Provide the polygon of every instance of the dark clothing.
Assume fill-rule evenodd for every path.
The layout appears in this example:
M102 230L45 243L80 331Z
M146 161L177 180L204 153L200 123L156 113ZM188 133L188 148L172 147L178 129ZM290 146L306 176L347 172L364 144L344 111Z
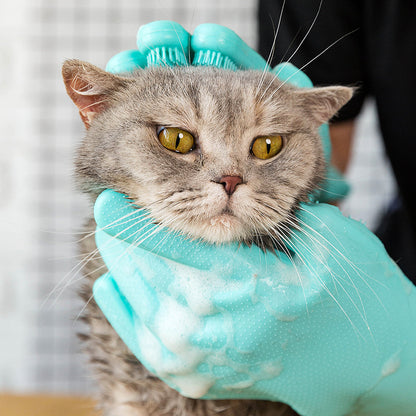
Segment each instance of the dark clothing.
M300 68L309 62L333 42L342 36L361 26L359 5L350 0L344 1L329 0L324 2L313 27L298 50L293 54L308 31L317 13L319 6L319 1L315 0L288 0L283 11L282 19L277 37L276 46L271 66L275 66L282 61L290 60L296 67ZM350 102L343 108L339 118L343 120L354 118L360 111L365 94L365 61L362 48L357 46L363 43L363 31L358 31L345 38L303 69L315 85L330 85L334 84L359 86L360 90ZM279 0L259 0L259 53L267 58L271 49L283 1Z
M291 57L313 22L319 8L320 0L287 0L278 35L272 65L288 60L298 67L302 67L314 58L333 42L357 28L357 31L346 37L304 68L304 72L310 77L315 85L341 84L359 87L356 95L340 112L335 121L354 119L360 111L365 96L370 95L375 98L384 145L391 163L403 204L402 212L407 221L407 231L411 238L405 241L416 241L416 186L412 183L416 176L415 171L416 159L416 120L414 113L416 98L416 1L409 0L323 0L321 9L314 25L304 42L296 53ZM283 0L259 0L259 51L266 59L271 49L278 22ZM416 274L411 275L405 270L411 278L416 279ZM413 253L416 258L416 250L413 246ZM390 245L385 241L386 248Z
M404 210L401 202L398 197L392 202L387 211L383 216L375 233L384 244L386 249L390 255L397 263L407 276L416 284L416 241L414 236L409 229L409 219L407 214Z

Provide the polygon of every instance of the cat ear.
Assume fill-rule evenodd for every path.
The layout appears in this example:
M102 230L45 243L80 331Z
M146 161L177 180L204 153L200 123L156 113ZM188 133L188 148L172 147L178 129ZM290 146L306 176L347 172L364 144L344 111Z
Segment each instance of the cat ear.
M77 60L66 60L62 69L62 73L67 93L79 109L81 118L87 129L90 127L91 122L95 116L105 110L111 103L111 99L114 92L127 84L128 80L116 76L106 72L88 63Z
M307 111L317 123L319 125L328 121L336 114L338 110L350 100L353 94L353 88L341 86L331 86L329 87L322 87L307 89L298 89L295 93L301 106L307 110Z

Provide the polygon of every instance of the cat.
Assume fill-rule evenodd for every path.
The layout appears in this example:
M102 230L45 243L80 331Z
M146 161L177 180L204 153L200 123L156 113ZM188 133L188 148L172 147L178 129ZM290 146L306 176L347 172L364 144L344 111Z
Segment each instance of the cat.
M352 96L352 88L338 86L307 89L300 89L281 81L272 73L257 71L234 71L208 67L153 67L118 76L81 61L65 61L62 72L67 92L78 108L87 132L78 150L75 163L77 180L82 190L90 194L93 201L102 190L110 188L128 195L139 205L148 209L156 222L194 238L201 238L213 243L236 241L246 244L256 244L265 249L284 249L284 242L295 220L293 213L301 202L308 201L309 195L318 189L323 179L325 164L318 127L329 120ZM100 257L90 255L96 249L93 234L95 223L91 218L85 231L92 234L81 243L86 260L85 281L81 295L87 304L84 319L89 327L89 332L81 336L100 389L98 400L104 416L148 416L152 415L195 416L296 415L288 406L279 403L249 400L196 400L183 397L147 371L118 337L92 298L92 284L106 269Z

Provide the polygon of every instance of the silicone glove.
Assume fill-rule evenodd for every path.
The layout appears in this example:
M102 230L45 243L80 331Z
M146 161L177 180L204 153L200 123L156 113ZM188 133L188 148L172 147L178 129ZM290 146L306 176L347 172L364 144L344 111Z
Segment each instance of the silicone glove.
M307 75L290 63L281 63L272 70L264 59L252 49L233 31L225 27L214 24L203 24L196 27L192 36L178 23L170 21L156 21L145 25L140 28L137 35L137 50L124 51L111 58L106 67L107 71L114 73L130 72L138 68L159 65L178 66L182 65L205 66L214 66L225 69L235 70L239 69L270 70L280 79L302 88L312 88L313 84ZM323 202L342 200L349 192L350 188L343 176L330 162L331 152L331 145L328 124L323 124L320 129L321 138L327 167L324 182L320 185L320 190L310 197L318 201Z
M389 258L380 242L364 225L342 216L337 208L324 204L303 205L298 214L303 231L295 231L290 242L290 255L263 253L258 247L233 244L215 246L188 240L153 224L144 211L136 209L121 195L107 189L96 201L95 216L98 225L96 239L99 250L110 271L94 285L94 297L111 324L137 358L152 372L183 395L196 398L252 398L286 402L303 416L338 416L351 414L386 416L415 416L416 403L416 290Z

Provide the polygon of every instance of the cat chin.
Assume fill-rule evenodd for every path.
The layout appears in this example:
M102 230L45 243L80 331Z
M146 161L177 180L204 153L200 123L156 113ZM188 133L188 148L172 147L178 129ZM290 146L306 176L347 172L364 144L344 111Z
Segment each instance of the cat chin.
M242 241L244 238L246 233L242 222L235 216L227 214L220 214L207 219L207 220L200 224L196 230L192 230L192 234L198 238L201 238L210 243L225 243L233 241Z

